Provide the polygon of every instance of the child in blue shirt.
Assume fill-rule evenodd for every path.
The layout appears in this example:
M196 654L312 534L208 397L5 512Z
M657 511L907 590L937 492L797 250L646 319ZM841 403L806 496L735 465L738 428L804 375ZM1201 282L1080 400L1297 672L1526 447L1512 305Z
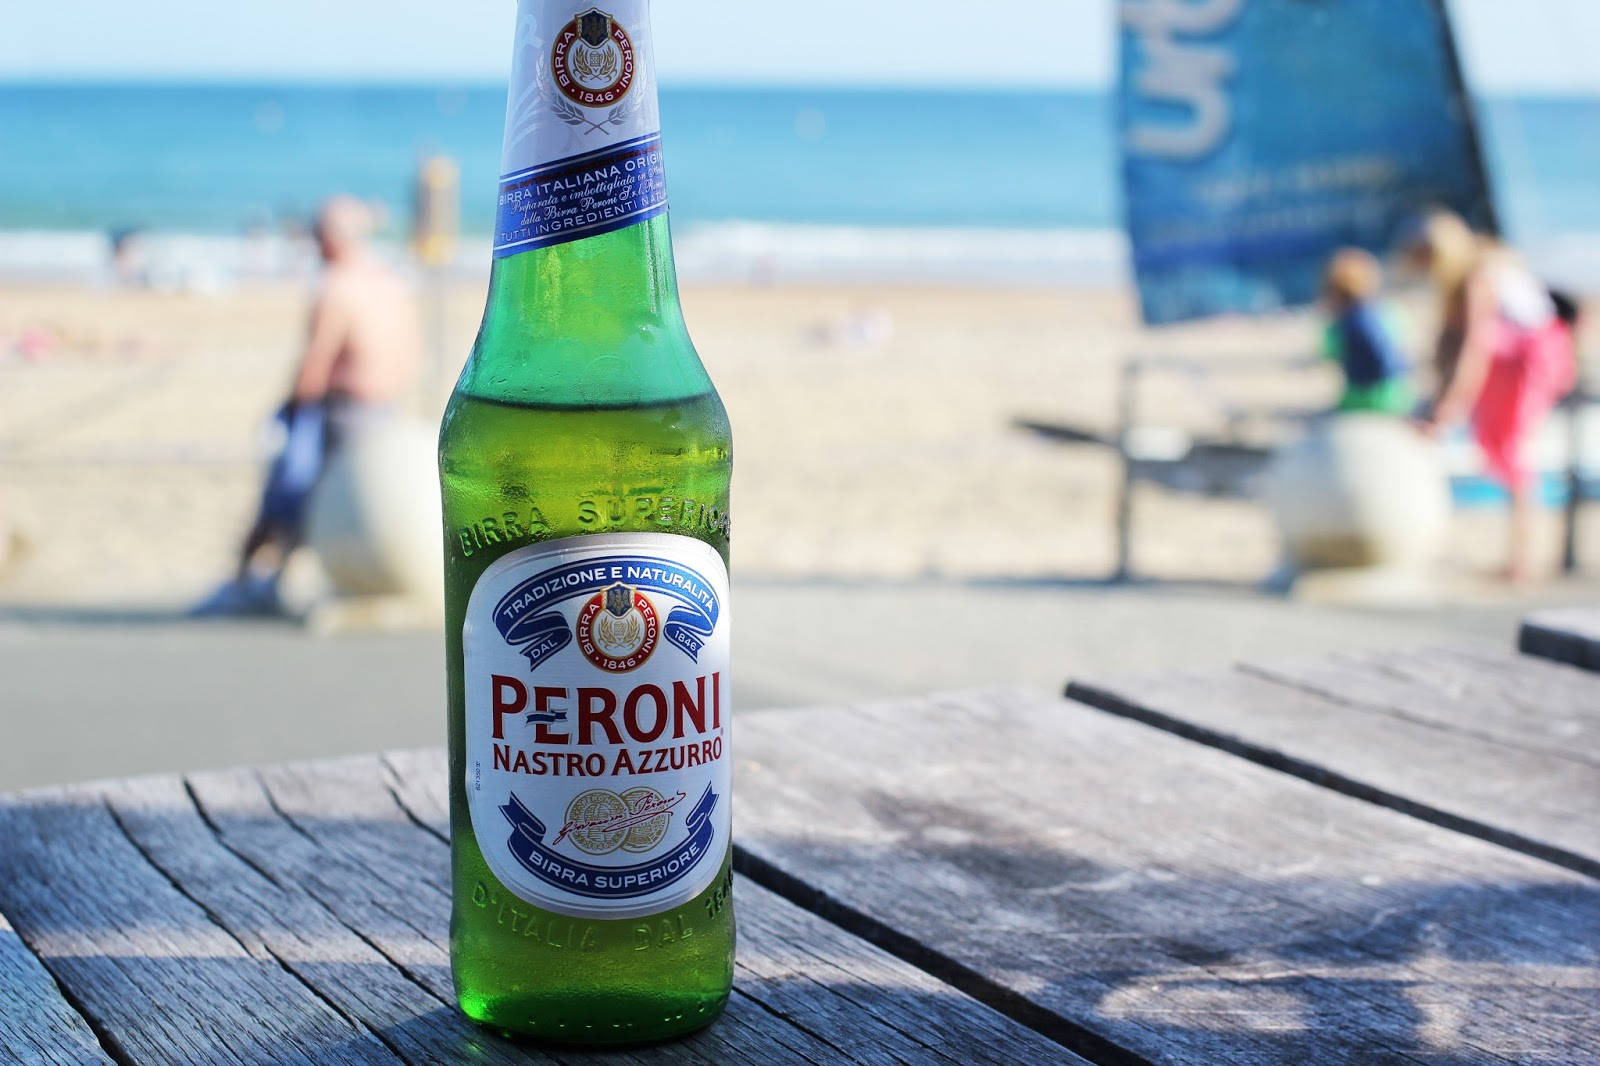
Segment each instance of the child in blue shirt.
M1340 363L1347 382L1337 410L1343 411L1368 411L1409 417L1417 401L1408 379L1409 368L1395 338L1395 330L1375 298L1382 284L1382 269L1375 255L1355 247L1338 250L1329 261L1324 280L1323 301L1331 317L1324 336L1323 355Z

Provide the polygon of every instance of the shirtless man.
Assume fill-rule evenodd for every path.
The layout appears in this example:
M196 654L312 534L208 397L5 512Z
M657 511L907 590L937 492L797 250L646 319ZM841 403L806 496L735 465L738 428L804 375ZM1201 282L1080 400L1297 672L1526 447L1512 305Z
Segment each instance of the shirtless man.
M327 400L360 405L390 406L401 400L415 382L421 361L422 341L418 315L409 287L373 255L368 240L374 221L371 209L352 197L337 197L324 204L316 228L316 239L327 270L311 316L309 335L296 376L291 399L297 405Z
M242 546L236 577L197 611L206 614L272 611L277 607L276 584L286 559L302 539L308 500L328 461L357 422L393 411L415 384L421 363L423 346L419 315L410 288L374 254L368 242L375 220L371 208L353 197L341 196L329 200L321 209L315 233L325 270L311 313L308 334L289 398L278 417L286 429L286 445L272 464L257 516ZM272 556L265 574L256 573L263 556Z

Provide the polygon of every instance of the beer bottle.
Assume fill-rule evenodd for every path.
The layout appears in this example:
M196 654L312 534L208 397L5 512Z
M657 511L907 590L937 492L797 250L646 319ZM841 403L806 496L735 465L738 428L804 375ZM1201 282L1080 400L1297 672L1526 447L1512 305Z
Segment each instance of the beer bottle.
M497 1028L570 1044L628 1044L664 1039L703 1027L719 1015L730 989L735 939L731 901L728 551L731 442L726 413L687 335L679 304L669 233L647 0L520 0L491 281L480 333L443 418L439 450L445 529L453 913L450 952L459 1002L466 1015Z

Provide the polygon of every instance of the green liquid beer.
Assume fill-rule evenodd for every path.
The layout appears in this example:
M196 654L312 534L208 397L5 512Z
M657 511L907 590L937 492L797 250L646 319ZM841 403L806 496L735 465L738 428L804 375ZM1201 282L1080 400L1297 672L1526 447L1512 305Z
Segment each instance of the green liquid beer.
M452 962L460 1006L475 1021L561 1043L613 1045L661 1040L703 1027L719 1015L731 987L734 941L731 889L727 564L731 446L727 416L686 333L679 306L666 214L646 0L614 0L601 10L578 0L521 0L493 272L484 324L443 419L439 457L444 507L453 883Z

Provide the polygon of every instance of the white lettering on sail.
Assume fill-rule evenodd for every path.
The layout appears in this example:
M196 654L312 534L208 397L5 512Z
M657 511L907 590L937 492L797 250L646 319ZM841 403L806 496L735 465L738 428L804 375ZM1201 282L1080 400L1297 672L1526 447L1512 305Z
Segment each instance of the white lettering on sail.
M1234 59L1222 47L1177 39L1182 35L1192 37L1218 32L1238 17L1248 0L1122 0L1121 21L1137 34L1144 62L1133 81L1138 93L1153 103L1177 105L1188 110L1187 123L1142 123L1127 130L1126 146L1132 154L1185 161L1202 157L1220 145L1231 129L1232 109L1224 86L1237 67Z

